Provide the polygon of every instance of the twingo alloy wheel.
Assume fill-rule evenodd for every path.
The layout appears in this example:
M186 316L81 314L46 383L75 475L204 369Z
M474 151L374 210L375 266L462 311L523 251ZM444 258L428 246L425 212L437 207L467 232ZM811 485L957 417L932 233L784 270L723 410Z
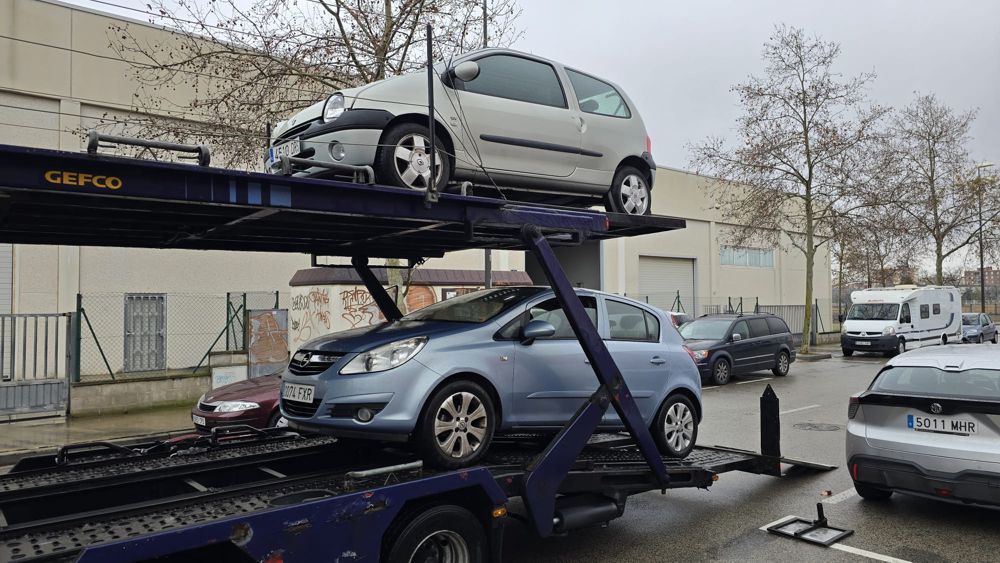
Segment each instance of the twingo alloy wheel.
M474 464L486 453L497 425L495 410L489 394L477 383L462 380L446 385L433 395L425 406L418 430L418 446L424 455L424 461L434 466L446 469L453 469Z
M661 452L669 457L680 458L686 457L694 447L697 439L698 424L694 408L688 398L680 394L674 394L667 398L660 409L652 432Z
M646 215L651 213L652 200L650 187L645 175L636 168L631 166L623 166L616 172L611 188L606 197L606 207L608 211L633 215Z
M378 157L376 174L380 183L424 191L431 183L429 133L425 126L413 123L403 123L391 128L384 136ZM435 164L438 190L443 190L450 178L450 161L440 137L435 137Z

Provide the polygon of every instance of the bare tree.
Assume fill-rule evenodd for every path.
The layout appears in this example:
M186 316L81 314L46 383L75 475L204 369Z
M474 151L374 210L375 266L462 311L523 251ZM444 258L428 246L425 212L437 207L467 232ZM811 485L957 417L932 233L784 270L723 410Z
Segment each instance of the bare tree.
M713 184L716 201L726 219L738 226L733 240L758 240L771 245L787 244L801 252L805 260L803 352L808 352L812 316L814 264L818 250L832 239L836 222L854 210L872 204L868 198L859 197L860 192L878 181L881 168L872 161L885 155L879 150L877 128L887 109L866 104L866 90L875 73L866 73L846 80L832 70L840 51L838 44L807 37L803 30L780 25L764 47L762 57L765 64L764 76L754 76L731 89L738 94L744 113L737 121L738 142L729 146L721 138L712 138L692 147L692 166L722 181Z
M478 48L486 31L493 45L505 46L520 36L515 22L521 12L514 0L385 0L253 0L250 4L237 0L154 0L148 5L150 22L174 31L174 41L152 43L131 24L115 24L109 31L110 46L124 59L130 62L139 86L133 108L140 117L130 116L131 132L147 137L178 141L211 143L223 166L259 169L266 141L265 124L279 121L339 89L417 70L425 63L424 25L429 23L434 27L436 59Z
M947 259L978 239L978 192L975 166L971 163L966 146L970 127L976 116L976 111L957 112L941 102L933 95L918 95L913 103L898 112L893 121L891 131L896 147L896 159L901 168L897 208L905 215L907 222L917 234L932 242L935 262L934 282L941 285L945 280L944 264ZM996 219L1000 210L989 200L985 208L986 221Z

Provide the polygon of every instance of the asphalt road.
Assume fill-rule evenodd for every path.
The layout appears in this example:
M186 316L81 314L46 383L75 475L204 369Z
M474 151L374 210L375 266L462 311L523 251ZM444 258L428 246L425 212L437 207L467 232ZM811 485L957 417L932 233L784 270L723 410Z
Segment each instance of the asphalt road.
M844 358L839 356L815 363L796 362L787 378L771 378L769 371L740 378L726 386L704 390L705 418L700 428L699 444L759 449L759 397L766 384L771 384L781 401L782 422L781 443L783 456L839 466L836 471L779 478L727 472L708 490L683 489L639 495L629 500L625 516L604 527L578 531L561 538L538 539L519 524L507 528L505 563L625 561L629 563L677 561L766 561L770 562L841 561L981 562L1000 561L1000 512L896 495L884 503L864 501L855 494L845 465L844 438L848 397L868 385L885 359L875 356ZM815 517L815 504L822 501L831 526L854 529L854 534L840 542L842 549L831 549L775 536L759 529L787 516ZM806 429L809 422L835 426L835 430ZM820 495L829 490L833 496Z

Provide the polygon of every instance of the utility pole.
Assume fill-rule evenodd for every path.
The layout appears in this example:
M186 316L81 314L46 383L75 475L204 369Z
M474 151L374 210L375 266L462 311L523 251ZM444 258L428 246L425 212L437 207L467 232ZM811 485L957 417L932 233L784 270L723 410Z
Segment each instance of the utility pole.
M981 169L992 167L992 163L985 162L976 166L977 172L978 217L979 226L978 237L980 265L980 297L981 313L986 313L985 274L984 245L983 236L983 224L982 207L983 193L984 189L981 178Z
M492 287L492 250L487 248L484 252L484 287L488 289ZM487 16L488 12L488 0L483 0L482 5L483 28L482 33L482 47L486 48L488 44L488 20Z
M487 18L488 10L488 0L483 0L482 6L483 24L483 40L482 47L486 49L488 42L488 16Z

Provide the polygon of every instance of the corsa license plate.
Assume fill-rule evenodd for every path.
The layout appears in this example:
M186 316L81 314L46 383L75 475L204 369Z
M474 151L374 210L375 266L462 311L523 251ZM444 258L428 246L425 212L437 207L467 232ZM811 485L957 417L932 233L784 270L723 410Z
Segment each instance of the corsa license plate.
M268 148L268 164L271 165L275 164L282 156L293 156L301 152L301 142L296 138L295 140L288 141L272 147Z
M285 383L282 389L282 398L292 401L310 403L314 401L314 388L313 386Z
M204 426L206 426L206 418L198 415L192 415L192 420L195 425Z
M927 416L923 414L909 414L907 417L907 426L915 431L963 435L974 435L978 433L978 423L973 420L958 418L935 416Z

